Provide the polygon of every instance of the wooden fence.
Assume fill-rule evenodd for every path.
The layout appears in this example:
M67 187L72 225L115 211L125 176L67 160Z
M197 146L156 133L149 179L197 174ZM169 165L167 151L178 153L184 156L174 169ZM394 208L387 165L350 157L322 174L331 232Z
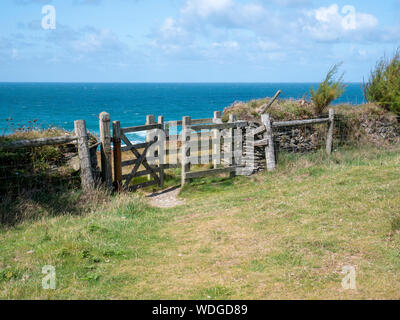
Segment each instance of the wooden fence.
M135 177L147 175L149 180L153 177L153 181L141 183L136 187L142 187L157 183L162 186L164 177L164 169L171 168L181 168L181 181L182 185L194 178L226 173L233 177L238 168L243 167L243 163L235 163L235 158L233 153L234 137L234 129L248 129L248 122L237 120L235 116L231 115L227 123L222 123L221 112L215 110L213 118L196 119L186 116L180 120L164 122L164 117L159 116L156 123L154 115L147 115L145 125L125 128L121 128L121 124L117 121L113 121L113 136L111 140L110 125L110 116L104 112L100 115L100 127L102 175L103 180L108 187L112 187L111 146L113 142L114 158L114 184L121 189L123 179L125 183L124 187L128 188L130 181ZM328 118L273 122L268 114L262 114L261 119L262 125L248 133L244 140L249 140L248 147L265 147L265 159L267 170L272 171L276 169L276 165L274 145L274 130L281 128L288 128L325 123L330 124L326 144L326 152L330 155L332 148L334 117L334 113L331 108ZM165 134L165 157L158 166L150 166L146 161L146 152L152 143L149 132L156 129L162 130ZM146 142L133 145L124 134L146 130ZM191 171L193 163L200 163L207 158L213 165L213 169L197 171ZM120 153L130 151L137 158L123 162ZM134 165L133 169L129 175L122 175L122 167ZM228 145L221 145L220 140L222 130L227 135ZM170 131L174 127L182 127L181 134L174 134ZM202 151L195 154L191 148L195 144L199 145L196 149ZM254 141L254 135L263 135L263 139ZM204 142L208 144L211 140L211 148L204 150ZM145 170L139 171L139 165L144 165ZM224 154L225 164L221 160L222 150ZM124 142L126 146L122 147L120 142ZM180 136L186 137L180 140ZM252 135L253 139L247 139ZM192 133L196 133L195 138ZM139 149L143 149L141 154Z
M45 138L13 141L1 145L1 148L8 150L12 150L22 148L30 148L51 145L58 145L72 142L76 142L78 146L78 151L80 163L82 188L87 191L94 188L95 182L92 170L92 164L90 154L86 124L84 120L78 120L74 122L74 136L64 136Z
M111 120L109 114L105 112L101 113L99 119L101 154L101 169L102 181L108 189L114 187L121 189L125 180L124 188L132 187L130 182L135 177L146 175L154 180L134 185L136 188L156 184L162 186L164 179L164 170L168 168L181 168L181 181L182 185L194 178L225 173L234 176L238 168L243 167L242 163L235 162L234 149L235 138L234 129L248 129L249 122L243 121L238 121L234 115L230 115L228 123L222 123L221 112L215 111L213 118L195 119L185 116L181 120L164 122L164 118L159 116L156 123L154 115L147 115L145 125L130 127L122 127L119 121L113 121L113 134L111 138ZM274 145L274 130L281 128L288 128L325 123L329 125L326 142L326 154L331 154L332 148L334 125L334 110L330 109L328 118L276 122L272 122L269 114L262 114L261 119L262 125L254 129L243 138L248 146L265 148L265 160L267 170L272 171L276 169L276 165ZM91 160L86 124L84 120L76 120L74 124L74 135L26 140L13 141L0 146L4 149L12 149L50 145L57 145L73 142L77 143L80 163L82 188L86 190L95 188L95 179L93 174L92 165L93 160L97 163L97 158ZM146 153L148 149L154 142L147 133L145 143L132 144L125 134L142 131L150 132L156 129L163 130L166 138L165 145L165 157L162 161L158 160L158 165L148 165L146 158ZM205 158L207 163L212 163L213 169L197 171L191 171L192 164L203 163ZM186 137L180 141L178 134L171 134L171 128L175 127L182 126L181 136ZM136 159L122 161L122 152L132 152ZM122 175L122 167L133 166L132 172ZM197 144L198 148L193 148L201 151L195 154L190 146ZM224 145L220 140L222 131L224 135ZM254 136L263 136L262 140L255 140ZM208 149L204 150L204 145L208 145ZM225 163L221 161L223 154ZM121 146L123 141L126 146ZM248 139L250 135L253 139Z
M244 128L248 122L237 121L235 116L231 116L228 123L222 123L221 112L215 111L213 118L195 119L184 117L180 120L164 122L164 118L159 116L156 123L154 115L146 115L146 124L124 129L119 121L113 121L113 135L111 139L110 117L108 113L104 112L100 114L100 133L102 178L107 187L112 187L112 178L114 170L114 186L120 189L132 189L132 183L130 183L133 178L148 175L148 179L154 178L154 180L137 184L136 187L143 187L155 184L163 185L164 175L164 170L170 168L181 168L181 177L182 185L193 178L223 173L228 173L233 176L238 165L235 163L233 151L234 136L233 132L235 128ZM165 158L158 160L158 165L149 165L146 160L146 151L154 141L150 140L151 132L157 129L162 130L165 134ZM201 141L201 137L192 140L188 132L202 133L203 140L206 132L206 140L211 139L211 149L209 154L200 153L194 154L189 146L195 142L201 148L206 141ZM221 144L216 140L222 131L227 131L230 145L226 151L230 154L229 159L224 167L220 162L221 154ZM133 145L124 134L146 130L146 142ZM213 162L214 170L191 171L192 163L199 163L205 158ZM133 152L134 159L122 161L122 152ZM135 166L129 174L123 174L122 169L128 166ZM172 133L173 127L182 127L181 135ZM114 155L113 160L115 165L111 166L112 150ZM187 136L186 140L181 141L179 136ZM144 166L145 170L138 171L140 166ZM121 146L123 141L126 146Z
M195 119L185 116L181 120L165 122L161 115L156 122L154 115L147 115L145 125L123 128L118 120L113 122L113 137L111 137L111 122L109 114L105 112L100 113L99 121L101 154L101 167L102 181L108 189L114 187L121 189L125 180L124 188L129 188L132 178L147 175L154 180L134 185L135 188L143 187L154 184L163 185L164 177L164 170L168 168L181 168L181 181L182 185L194 178L224 173L228 173L233 176L242 163L236 163L234 155L235 129L244 129L248 127L248 121L239 121L232 114L226 124L221 121L221 112L215 111L213 118ZM330 109L328 118L276 122L272 122L269 114L262 114L261 119L262 125L248 133L254 139L243 138L249 141L248 146L265 148L265 158L267 170L272 171L276 169L276 165L274 145L274 130L281 128L288 128L325 123L329 125L326 142L326 153L331 155L334 126L334 110ZM81 182L84 190L93 189L95 185L95 181L92 169L92 160L90 154L86 124L84 120L74 121L74 135L26 140L13 141L1 146L4 149L12 149L63 144L73 142L77 142L81 173ZM127 133L143 131L150 132L156 129L163 130L166 138L165 147L165 158L156 165L148 165L146 158L147 149L156 141L151 141L147 133L145 143L132 144L127 137ZM191 171L192 164L204 163L204 159L213 164L213 169L197 171ZM186 137L180 141L178 134L170 134L173 126L182 126L181 136ZM136 159L122 161L122 152L132 152ZM133 166L132 172L122 175L122 167ZM190 147L197 143L199 151L196 155ZM223 145L220 141L221 132L225 133ZM255 135L264 137L260 140L254 140ZM204 144L209 145L208 149L204 150ZM223 154L225 163L221 161ZM111 165L113 152L113 167ZM144 166L144 170L139 169ZM124 142L125 146L120 145Z
M203 177L218 174L229 173L232 178L235 174L236 170L241 164L235 163L234 146L235 140L234 129L247 126L247 122L237 122L236 117L230 116L228 123L222 123L220 112L215 112L213 120L214 124L198 124L189 117L184 117L182 121L182 135L184 138L182 142L181 155L182 162L181 169L181 183L182 187L189 179ZM207 160L212 159L214 169L191 172L191 161L193 158L197 160L202 158ZM211 154L205 155L201 153L191 157L191 145L197 144L197 149L203 152L204 138L207 144L211 138L212 143ZM220 167L222 164L222 148L224 152L224 159L227 160L226 166ZM225 135L223 135L224 145L221 145L221 132L225 130ZM202 161L196 161L197 164Z
M253 132L253 134L259 134L265 131L264 140L255 141L254 146L265 146L265 155L267 167L267 171L273 171L276 169L276 165L274 145L273 137L274 135L274 129L281 128L297 127L307 125L312 125L324 123L328 123L328 130L326 142L326 151L329 156L332 151L333 138L334 124L335 115L333 109L329 109L329 118L312 119L302 120L287 121L277 122L271 122L269 114L263 114L261 118L263 125Z

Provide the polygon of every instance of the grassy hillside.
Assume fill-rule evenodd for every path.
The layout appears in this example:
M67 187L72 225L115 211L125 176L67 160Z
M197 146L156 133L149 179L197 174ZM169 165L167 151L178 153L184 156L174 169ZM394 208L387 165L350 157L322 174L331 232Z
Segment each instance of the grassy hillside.
M75 215L66 208L62 215L27 221L15 226L0 229L0 298L34 298L68 299L72 298L141 299L171 298L212 299L271 299L279 298L320 299L337 298L341 299L400 298L400 210L400 146L384 151L376 149L342 150L328 160L322 152L293 159L289 156L281 157L279 171L272 173L261 173L250 178L240 177L231 180L219 178L197 180L183 190L181 196L187 200L184 206L171 209L150 208L142 196L135 194L125 194L106 198L93 210L81 215ZM346 291L341 287L342 269L346 265L354 265L357 271L357 291ZM46 265L55 265L57 274L57 289L48 291L41 289L42 269Z

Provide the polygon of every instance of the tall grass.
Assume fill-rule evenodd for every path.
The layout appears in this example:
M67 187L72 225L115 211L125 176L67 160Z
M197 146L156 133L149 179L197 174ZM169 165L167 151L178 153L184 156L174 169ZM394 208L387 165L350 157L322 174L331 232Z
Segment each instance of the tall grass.
M385 109L400 115L400 49L397 49L393 57L389 59L385 57L381 58L376 65L374 70L372 70L369 80L364 86L365 98L370 102L374 102Z

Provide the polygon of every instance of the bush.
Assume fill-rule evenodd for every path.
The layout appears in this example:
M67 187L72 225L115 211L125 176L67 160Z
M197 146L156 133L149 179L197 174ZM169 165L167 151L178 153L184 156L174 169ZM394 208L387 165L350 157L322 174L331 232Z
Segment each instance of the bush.
M400 52L398 48L392 59L381 58L378 62L375 68L371 73L369 80L364 86L365 97L367 101L374 102L383 108L400 115Z
M310 90L311 95L314 109L314 113L319 115L324 112L326 108L330 105L331 102L338 98L344 93L345 87L342 81L343 75L340 76L338 80L335 81L334 79L340 65L334 65L329 71L324 81L321 83L316 92L312 87Z

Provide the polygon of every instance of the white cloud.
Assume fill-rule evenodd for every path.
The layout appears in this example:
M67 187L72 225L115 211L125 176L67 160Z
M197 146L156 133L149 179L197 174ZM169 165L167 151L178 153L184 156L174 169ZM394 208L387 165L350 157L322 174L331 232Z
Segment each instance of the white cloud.
M306 31L310 37L320 41L349 40L362 40L365 34L362 32L367 32L372 30L378 26L378 22L377 18L370 14L357 12L355 8L350 6L344 6L340 12L340 8L337 4L333 4L327 7L321 7L317 9L306 12L306 18L303 22L303 31Z
M216 42L212 43L212 46L215 48L219 48L234 49L238 49L239 47L239 46L238 42L234 41L228 41L224 42Z
M181 26L178 25L175 19L168 17L164 22L160 29L160 35L165 39L174 39L181 38L186 36L186 33Z
M215 61L228 64L234 61L256 65L261 65L267 61L274 63L280 63L284 61L304 61L313 62L309 59L311 51L320 57L321 64L325 61L330 64L344 59L345 46L354 45L361 51L355 51L351 58L366 59L366 53L362 46L373 41L388 41L396 36L396 31L380 33L379 21L374 15L364 12L352 11L353 7L347 6L341 7L336 3L326 6L312 8L312 2L307 0L287 0L283 2L276 0L249 0L245 2L240 0L186 0L177 16L167 18L151 35L151 47L157 52L158 58L164 55L170 59L174 58L194 60ZM334 54L336 47L340 47L338 54ZM282 6L291 8L282 10Z
M199 16L205 18L215 13L220 13L224 11L233 6L233 0L188 0L184 8L181 10L182 14L194 14Z

